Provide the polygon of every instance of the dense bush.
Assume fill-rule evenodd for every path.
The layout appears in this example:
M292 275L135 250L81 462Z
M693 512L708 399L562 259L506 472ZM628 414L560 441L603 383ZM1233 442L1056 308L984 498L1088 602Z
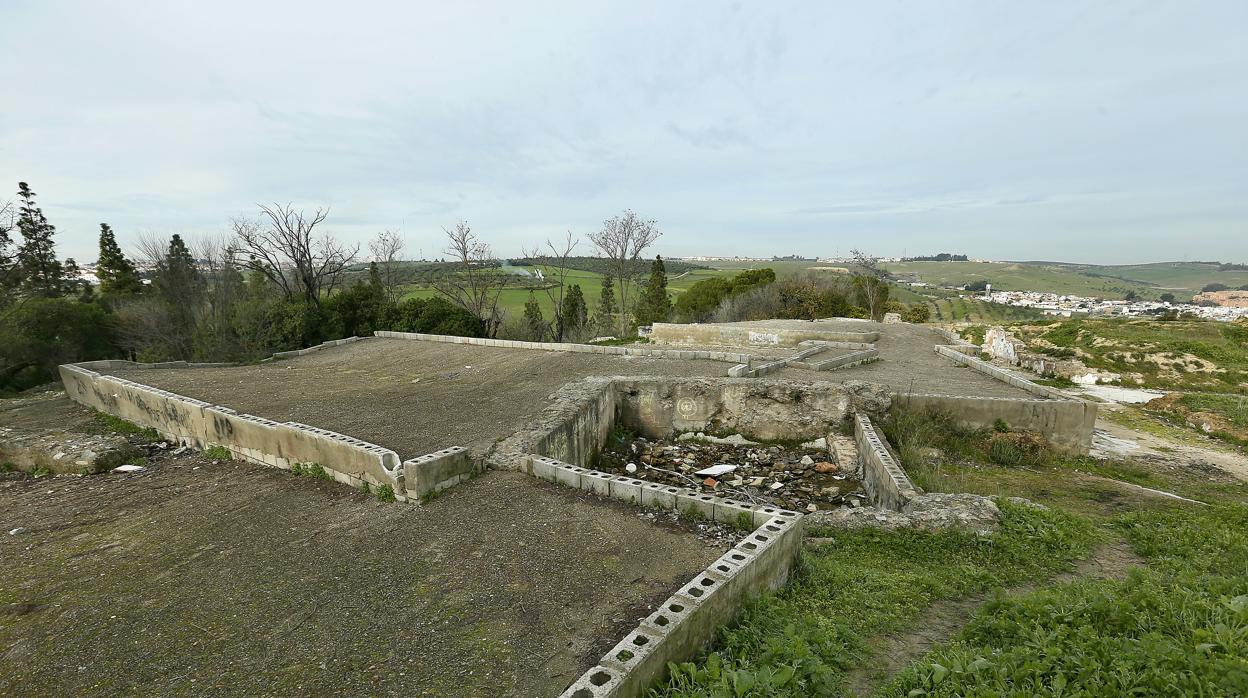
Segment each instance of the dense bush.
M396 331L476 337L485 337L485 327L478 317L440 297L423 299L409 299L398 305L395 311L393 321L388 329Z
M774 282L776 278L775 271L769 268L744 271L730 278L714 277L697 282L677 298L675 305L676 316L683 322L702 322L711 317L724 299Z
M40 298L36 297L18 303L4 312L0 332L0 390L22 390L52 379L57 366L63 363L106 358L117 355L117 350L114 319L99 305L63 298Z
M808 274L786 278L724 299L711 318L718 322L728 322L774 318L810 320L829 317L865 317L865 311L851 304L852 282L849 277Z

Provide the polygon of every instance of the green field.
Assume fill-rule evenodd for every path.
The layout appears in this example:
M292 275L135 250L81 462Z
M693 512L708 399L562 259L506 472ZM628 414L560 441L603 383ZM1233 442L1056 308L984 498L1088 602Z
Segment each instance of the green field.
M1170 292L1181 300L1188 298L1206 284L1217 282L1235 288L1248 283L1248 271L1218 271L1217 265L1197 262L1173 262L1139 265L1103 266L1040 262L907 262L884 264L884 268L899 278L923 281L935 285L955 287L982 280L990 282L995 290L1034 291L1115 299L1122 299L1129 290L1144 298L1155 299L1162 293Z
M531 292L538 301L545 318L549 320L554 313L554 305L545 290L522 285L518 278L516 285L505 288L500 295L499 306L507 318L523 315L524 306ZM697 269L678 274L668 274L668 289L674 301L679 295L698 281L716 276L732 276L736 271L713 269ZM580 270L570 270L564 279L567 284L577 284L581 286L592 315L600 293L602 274ZM435 297L438 293L431 285L411 284L406 287L402 299ZM543 272L549 280L552 273L550 269L543 267ZM531 270L532 266L522 268Z

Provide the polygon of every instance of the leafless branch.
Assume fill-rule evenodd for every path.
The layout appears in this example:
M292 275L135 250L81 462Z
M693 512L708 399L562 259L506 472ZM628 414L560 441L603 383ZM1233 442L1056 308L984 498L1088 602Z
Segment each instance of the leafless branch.
M620 307L619 330L620 336L627 334L630 314L630 293L634 282L644 271L640 259L643 252L661 237L655 220L639 218L632 210L626 209L623 213L605 221L601 230L588 236L591 242L608 261L608 272L616 279Z

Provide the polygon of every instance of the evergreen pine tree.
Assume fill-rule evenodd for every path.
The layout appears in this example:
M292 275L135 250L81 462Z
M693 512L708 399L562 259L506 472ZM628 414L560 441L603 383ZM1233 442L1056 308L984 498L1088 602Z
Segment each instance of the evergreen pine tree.
M574 284L569 287L562 306L562 322L565 342L570 338L579 338L581 330L586 326L588 312L583 292L579 284Z
M615 318L617 311L617 307L614 292L614 284L613 277L609 275L603 275L599 301L595 313L594 322L597 332L610 332L615 326Z
M642 292L637 304L636 319L638 325L650 325L656 322L664 322L669 318L671 311L671 301L667 291L667 280L665 266L661 257L657 255L651 267L650 276Z
M199 304L202 287L202 280L194 259L180 236L173 234L165 258L158 263L152 286L165 306L169 322L170 352L181 359L191 359L195 323L195 313Z
M525 304L524 309L524 318L526 330L531 341L542 341L545 335L545 324L541 308L533 292L530 292L528 299Z
M127 295L141 291L142 284L135 266L124 254L117 243L111 227L105 223L100 223L99 254L96 273L100 281L100 293L108 295Z
M40 208L35 203L35 194L26 182L19 182L19 198L21 202L17 227L23 238L17 254L21 287L27 294L49 297L62 296L64 280L63 267L56 257L54 240L55 228L48 222Z

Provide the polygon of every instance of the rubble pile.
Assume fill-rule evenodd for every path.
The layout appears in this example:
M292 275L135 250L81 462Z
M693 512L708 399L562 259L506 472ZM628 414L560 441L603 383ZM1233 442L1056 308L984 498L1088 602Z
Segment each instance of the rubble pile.
M629 434L614 435L602 453L597 468L606 472L621 473L638 479L697 489L709 494L753 503L807 512L863 505L867 496L862 490L856 462L838 463L833 441L844 437L831 436L791 447L758 443L735 434L724 438L698 433L686 433L671 441L656 441Z

